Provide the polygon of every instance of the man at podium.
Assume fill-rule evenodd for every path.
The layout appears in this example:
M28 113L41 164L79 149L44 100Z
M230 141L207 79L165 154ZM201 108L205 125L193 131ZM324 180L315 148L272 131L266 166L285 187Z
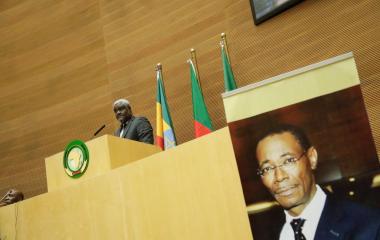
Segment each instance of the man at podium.
M154 141L153 134L153 130L151 125L147 118L141 117L133 116L130 104L128 100L124 99L119 99L114 102L113 106L113 110L116 118L121 124L119 128L115 131L114 135L119 137L137 141L147 143L152 145Z

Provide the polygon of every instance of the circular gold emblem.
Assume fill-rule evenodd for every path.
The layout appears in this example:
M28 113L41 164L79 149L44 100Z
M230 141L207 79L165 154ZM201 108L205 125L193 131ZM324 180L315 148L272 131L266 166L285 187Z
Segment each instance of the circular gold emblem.
M74 178L78 178L82 176L86 170L89 162L89 153L87 147L83 141L79 140L75 140L71 142L70 142L65 149L64 154L63 163L65 171L69 176Z

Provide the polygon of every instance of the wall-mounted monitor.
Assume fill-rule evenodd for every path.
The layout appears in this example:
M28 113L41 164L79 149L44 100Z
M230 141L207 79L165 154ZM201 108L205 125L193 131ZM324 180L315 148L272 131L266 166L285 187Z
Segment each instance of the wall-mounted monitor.
M303 0L250 0L251 7L255 25L257 25L270 18L282 12Z

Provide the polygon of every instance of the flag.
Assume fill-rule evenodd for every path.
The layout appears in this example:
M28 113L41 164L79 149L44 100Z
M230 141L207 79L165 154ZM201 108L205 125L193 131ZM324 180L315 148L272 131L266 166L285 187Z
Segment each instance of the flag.
M176 140L172 122L170 115L165 93L164 87L162 79L161 69L159 67L156 71L157 83L157 88L156 111L156 144L163 150L165 150L176 146Z
M225 91L227 92L233 90L237 88L236 84L232 70L229 60L227 50L223 41L220 42L221 47L222 61L223 67L224 79Z
M212 124L207 110L201 89L199 82L194 64L193 64L192 60L188 60L188 61L190 65L190 73L192 93L193 112L195 132L195 137L199 137L209 133L212 132Z

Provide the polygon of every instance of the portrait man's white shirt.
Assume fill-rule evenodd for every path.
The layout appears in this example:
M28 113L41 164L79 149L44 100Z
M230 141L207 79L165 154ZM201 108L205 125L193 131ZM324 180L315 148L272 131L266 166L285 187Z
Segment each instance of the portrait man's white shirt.
M305 219L305 222L302 229L302 232L306 239L310 240L314 239L318 224L326 201L326 195L321 188L317 185L317 189L315 194L313 198L310 202L305 208L299 216L295 217L291 216L286 210L284 211L286 216L286 221L282 229L280 236L280 240L294 240L294 232L290 224L290 222L294 219L302 218Z

